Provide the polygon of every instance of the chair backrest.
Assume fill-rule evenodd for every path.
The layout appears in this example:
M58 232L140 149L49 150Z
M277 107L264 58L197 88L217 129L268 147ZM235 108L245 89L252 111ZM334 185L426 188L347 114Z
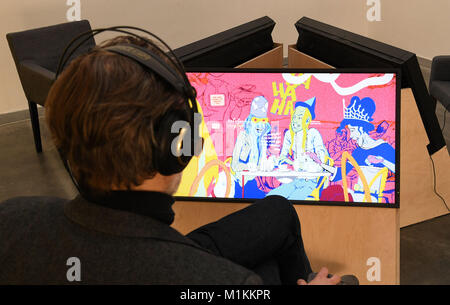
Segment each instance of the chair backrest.
M76 36L92 29L88 20L83 20L29 30L12 33L6 35L13 58L17 68L20 62L26 61L31 61L43 67L52 72L56 72L57 67L62 53L70 41ZM73 57L83 53L88 49L96 45L93 38L90 38L74 55Z

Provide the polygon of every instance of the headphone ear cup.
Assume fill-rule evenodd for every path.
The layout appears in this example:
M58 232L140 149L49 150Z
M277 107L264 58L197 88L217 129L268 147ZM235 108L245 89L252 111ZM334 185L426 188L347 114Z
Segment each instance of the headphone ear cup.
M162 117L155 129L157 142L155 144L154 150L155 154L153 162L155 169L161 174L166 176L181 172L188 164L192 157L191 153L192 149L190 147L191 143L191 127L186 117L186 113L178 111L174 111L168 113Z

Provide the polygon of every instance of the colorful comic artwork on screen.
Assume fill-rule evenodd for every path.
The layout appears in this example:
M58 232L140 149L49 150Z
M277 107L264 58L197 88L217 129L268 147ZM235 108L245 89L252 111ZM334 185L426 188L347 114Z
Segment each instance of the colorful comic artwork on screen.
M197 91L197 102L204 119L201 125L201 134L205 140L204 149L199 157L194 157L183 173L181 184L176 196L212 198L235 198L256 199L271 195L280 195L294 201L316 201L322 203L348 203L395 204L396 182L396 75L391 73L285 73L251 72L201 73L189 72L188 78Z

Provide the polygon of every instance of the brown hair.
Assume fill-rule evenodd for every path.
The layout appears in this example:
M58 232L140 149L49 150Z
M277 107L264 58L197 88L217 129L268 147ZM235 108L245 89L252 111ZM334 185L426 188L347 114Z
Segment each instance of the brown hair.
M46 101L46 120L56 145L70 165L73 175L82 189L106 192L114 188L128 188L139 185L146 179L154 177L156 173L154 156L159 144L156 135L158 122L167 111L184 107L183 96L158 76L144 68L139 64L123 56L106 51L102 47L123 43L131 43L149 48L154 52L161 55L160 51L148 45L145 41L126 36L110 40L88 53L73 60L53 84ZM166 57L160 56L167 62Z

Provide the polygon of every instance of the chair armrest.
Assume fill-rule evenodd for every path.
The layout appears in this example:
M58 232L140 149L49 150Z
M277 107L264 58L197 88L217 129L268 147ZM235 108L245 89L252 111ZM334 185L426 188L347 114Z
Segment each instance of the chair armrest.
M36 103L42 105L44 105L46 99L49 91L54 81L55 73L39 65L32 61L24 61L19 64L19 73L23 88L26 96L28 100Z
M450 81L450 55L448 56L438 56L434 57L432 63L431 67L430 84L431 86L431 82L435 80L446 81Z

